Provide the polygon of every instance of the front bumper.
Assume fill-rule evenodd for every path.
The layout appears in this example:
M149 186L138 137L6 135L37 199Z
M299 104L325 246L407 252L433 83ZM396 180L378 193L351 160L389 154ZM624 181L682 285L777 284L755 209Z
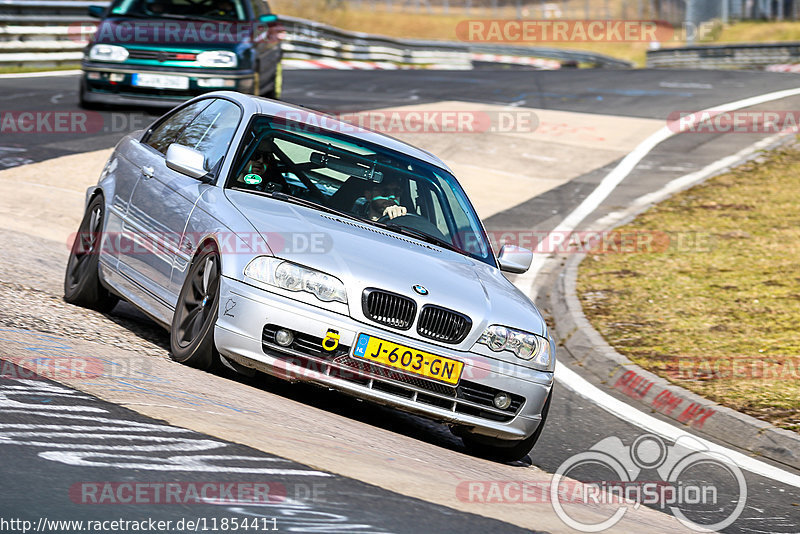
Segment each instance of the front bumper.
M215 330L215 342L220 354L235 362L291 381L305 381L336 389L354 396L461 427L468 432L509 440L519 440L530 436L540 424L542 410L553 383L553 373L542 372L438 345L404 337L398 333L355 321L349 317L278 295L229 278L222 278L219 316ZM352 348L359 333L364 333L465 362L461 380L456 387L372 364L352 356ZM289 348L278 346L270 336L275 325L296 332L295 341ZM339 348L332 352L323 351L319 342L330 328L339 332ZM516 400L507 410L498 410L490 401L498 390L508 393Z
M141 106L172 107L183 101L208 92L220 90L231 90L249 94L253 94L258 81L255 73L251 70L210 69L163 67L90 62L85 61L82 65L81 93L83 102L91 104L108 104ZM133 75L138 73L158 74L188 78L188 87L184 89L170 89L133 86ZM219 80L223 82L212 86L203 87L199 85L199 80Z

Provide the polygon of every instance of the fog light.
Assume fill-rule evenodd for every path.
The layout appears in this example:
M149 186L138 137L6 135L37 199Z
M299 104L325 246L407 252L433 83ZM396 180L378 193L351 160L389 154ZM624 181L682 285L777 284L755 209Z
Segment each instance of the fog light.
M198 78L197 83L198 87L219 87L234 88L236 85L236 81L234 80L219 78Z
M109 79L111 82L115 82L117 83L121 82L125 80L125 74L116 73L112 73L109 75Z
M509 394L502 392L496 394L493 400L493 404L494 404L496 408L503 410L507 409L511 404L511 398Z
M276 343L284 347L288 347L292 344L294 337L292 332L288 330L282 329L277 331L275 335L275 339Z

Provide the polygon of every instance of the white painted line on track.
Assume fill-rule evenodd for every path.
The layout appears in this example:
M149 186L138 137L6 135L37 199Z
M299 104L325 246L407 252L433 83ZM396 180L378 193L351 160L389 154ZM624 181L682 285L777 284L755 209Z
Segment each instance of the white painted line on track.
M559 383L598 406L609 413L623 420L671 441L675 441L682 436L690 435L700 445L694 450L706 450L719 454L733 462L738 467L755 474L792 486L800 488L800 476L699 437L668 423L643 412L601 390L564 365L558 363L556 371L556 377ZM686 442L681 445L692 447Z
M81 74L82 70L64 70L62 71L29 72L17 73L10 73L0 74L0 79L27 78L62 76L73 76Z
M596 209L654 148L664 141L685 131L690 125L681 126L677 123L671 128L666 125L643 141L610 172L604 177L592 193L557 225L551 232L566 234L575 230L580 223ZM708 113L709 117L789 97L800 95L800 88L764 94L698 111L696 115ZM538 290L535 286L536 276L550 258L545 249L548 240L541 240L537 248L532 265L528 272L518 277L515 282L518 288L534 300Z
M747 147L732 155L728 156L710 164L702 169L685 175L670 181L657 191L643 195L635 200L625 209L610 213L595 222L597 229L604 229L616 224L649 205L658 203L665 200L678 192L688 188L741 162L756 153L769 147L777 142L782 138L795 135L795 133L782 133L761 140Z

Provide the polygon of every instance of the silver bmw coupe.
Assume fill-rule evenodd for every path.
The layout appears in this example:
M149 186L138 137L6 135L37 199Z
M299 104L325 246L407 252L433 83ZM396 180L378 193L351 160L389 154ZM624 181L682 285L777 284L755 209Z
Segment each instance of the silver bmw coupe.
M446 423L477 454L509 462L526 456L540 436L551 403L556 347L535 305L502 274L526 272L532 261L531 251L506 245L496 255L467 196L447 166L433 155L397 140L309 110L266 99L230 92L214 92L195 98L167 113L146 130L131 133L119 142L96 183L87 192L86 211L72 247L65 278L66 301L108 312L121 297L169 329L172 358L207 371L224 365L246 375L259 371L292 381L306 381Z

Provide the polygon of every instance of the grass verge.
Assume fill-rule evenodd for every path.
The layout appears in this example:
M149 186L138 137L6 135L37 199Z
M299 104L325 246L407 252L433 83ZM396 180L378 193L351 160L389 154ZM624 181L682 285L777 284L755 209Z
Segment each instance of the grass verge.
M345 4L335 8L324 2L317 0L278 0L272 4L276 13L319 21L342 29L395 37L457 41L456 28L459 23L466 20L488 18L515 19L513 11L503 12L495 18L485 13L468 15L461 13L448 14L436 13L416 13L393 11L354 9ZM647 43L616 43L612 42L596 43L562 43L508 43L514 45L528 45L570 49L593 52L631 61L640 66L645 66ZM529 18L537 18L533 14Z
M73 70L80 69L80 64L75 64L73 65L66 65L42 67L31 67L9 66L4 66L0 67L0 74L18 73L39 72L45 72L67 70Z
M590 253L580 266L577 292L590 322L614 348L636 364L694 392L729 407L771 422L780 427L800 433L800 335L800 144L774 152L680 194L646 212L619 230L622 235L648 235L653 245L629 254Z

